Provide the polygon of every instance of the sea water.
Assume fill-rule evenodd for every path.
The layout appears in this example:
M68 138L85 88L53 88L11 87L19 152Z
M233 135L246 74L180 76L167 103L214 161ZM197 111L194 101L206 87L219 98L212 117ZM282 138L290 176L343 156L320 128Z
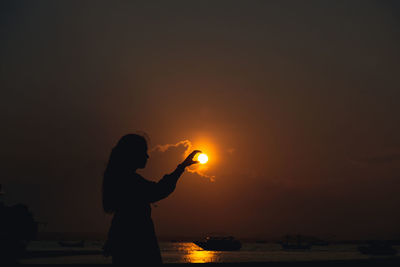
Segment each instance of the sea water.
M189 242L160 242L160 247L163 260L164 263L235 263L258 262L318 261L368 259L370 257L359 252L356 244L334 244L326 246L314 246L309 250L287 251L282 249L280 245L275 243L243 243L241 249L237 251L205 251L193 243ZM41 257L24 259L19 262L24 263L51 263L55 264L59 263L72 264L80 263L83 264L106 264L111 263L111 257L105 257L101 254L103 242L97 241L87 241L84 247L77 248L71 247L61 247L58 242L46 241L32 241L28 247L28 251L40 251L45 252L64 251L85 252L94 253L90 255L61 256L53 257ZM400 250L400 246L395 248Z

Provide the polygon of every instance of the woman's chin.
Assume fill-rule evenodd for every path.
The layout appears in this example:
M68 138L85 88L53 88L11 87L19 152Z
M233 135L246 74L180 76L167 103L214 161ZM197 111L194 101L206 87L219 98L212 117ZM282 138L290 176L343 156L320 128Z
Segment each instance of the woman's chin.
M141 169L145 168L146 167L146 163L145 163L140 166L138 167Z

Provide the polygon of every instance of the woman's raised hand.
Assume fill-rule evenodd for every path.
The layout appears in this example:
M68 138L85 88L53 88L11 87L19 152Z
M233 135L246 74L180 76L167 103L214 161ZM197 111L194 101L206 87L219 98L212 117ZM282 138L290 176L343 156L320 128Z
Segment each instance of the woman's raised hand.
M199 161L195 160L193 160L194 156L198 153L202 153L201 152L200 150L195 150L189 154L186 158L180 165L184 167L187 167L194 164L199 163Z

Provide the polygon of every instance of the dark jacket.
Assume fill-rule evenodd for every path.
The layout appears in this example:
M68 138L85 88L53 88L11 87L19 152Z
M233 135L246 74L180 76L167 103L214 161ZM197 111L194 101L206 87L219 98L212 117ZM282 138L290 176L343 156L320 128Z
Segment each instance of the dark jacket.
M112 194L115 199L116 210L114 214L106 243L104 247L104 255L113 255L113 262L118 263L125 263L130 262L151 264L154 263L162 263L160 251L157 239L155 234L153 222L151 218L151 210L150 203L158 201L166 197L174 191L178 179L185 169L179 167L172 173L164 176L158 183L147 180L137 173L123 175L118 178L118 186Z

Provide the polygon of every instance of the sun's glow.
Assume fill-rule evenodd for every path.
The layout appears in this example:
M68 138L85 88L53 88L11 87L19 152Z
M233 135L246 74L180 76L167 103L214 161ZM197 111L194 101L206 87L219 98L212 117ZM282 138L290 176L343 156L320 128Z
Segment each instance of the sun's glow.
M200 248L196 245L193 243L178 243L178 250L183 252L185 253L181 253L182 257L182 261L186 263L209 263L218 262L220 256L220 252L212 251L206 251Z
M204 164L208 161L208 157L207 155L203 153L204 154L200 154L198 157L198 161L202 164Z

